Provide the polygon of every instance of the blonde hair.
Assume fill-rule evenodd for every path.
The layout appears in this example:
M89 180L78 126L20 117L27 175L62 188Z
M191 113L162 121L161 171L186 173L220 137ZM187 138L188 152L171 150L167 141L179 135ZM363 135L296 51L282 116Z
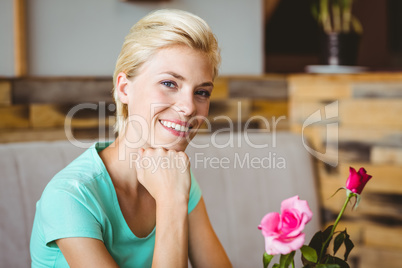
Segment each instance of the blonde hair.
M118 57L114 73L113 80L114 87L113 92L114 99L116 103L116 123L114 129L116 133L123 133L126 128L128 116L128 106L120 101L116 87L116 80L119 73L124 72L128 78L135 77L143 64L148 60L160 49L175 45L184 45L204 53L209 59L213 67L213 79L217 76L220 63L220 50L216 39L210 28L204 20L195 15L188 12L179 10L164 9L152 12L136 23L130 30L124 41L121 51Z

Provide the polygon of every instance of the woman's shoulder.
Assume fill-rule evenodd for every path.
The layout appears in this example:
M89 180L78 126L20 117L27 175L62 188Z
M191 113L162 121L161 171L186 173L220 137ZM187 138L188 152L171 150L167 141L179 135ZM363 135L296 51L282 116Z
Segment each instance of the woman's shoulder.
M91 188L99 186L99 184L104 184L109 185L107 182L108 176L109 176L105 167L103 163L98 154L98 149L99 143L95 143L83 153L55 175L51 180L46 188L56 188L60 189L67 188L70 190L76 188Z

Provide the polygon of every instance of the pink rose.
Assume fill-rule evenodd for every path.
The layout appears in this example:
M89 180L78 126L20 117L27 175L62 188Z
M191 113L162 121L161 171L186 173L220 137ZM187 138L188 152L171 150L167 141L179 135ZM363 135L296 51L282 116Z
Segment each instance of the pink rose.
M267 253L271 255L282 254L287 254L302 247L305 240L305 234L302 232L305 226L311 219L313 214L308 205L307 201L299 199L298 195L284 200L281 204L281 215L275 211L264 216L258 228L263 231L262 233L265 238L265 249Z
M358 174L354 168L350 167L350 174L347 180L346 184L346 188L350 190L352 192L360 195L367 182L372 178L372 176L367 174L365 169L363 168L364 167L360 168Z

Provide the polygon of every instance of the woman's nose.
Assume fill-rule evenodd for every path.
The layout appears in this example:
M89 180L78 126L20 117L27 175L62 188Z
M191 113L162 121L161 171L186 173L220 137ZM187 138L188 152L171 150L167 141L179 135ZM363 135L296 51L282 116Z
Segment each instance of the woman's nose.
M176 102L176 105L180 113L183 113L184 116L192 116L194 115L196 111L196 107L194 101L194 96L192 92L190 93L185 93L179 94L182 96L178 96L178 98Z

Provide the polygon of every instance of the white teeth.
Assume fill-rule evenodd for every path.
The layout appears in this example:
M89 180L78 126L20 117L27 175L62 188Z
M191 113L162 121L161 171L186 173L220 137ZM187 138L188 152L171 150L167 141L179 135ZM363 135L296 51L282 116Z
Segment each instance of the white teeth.
M175 129L177 131L186 132L190 129L188 127L178 124L172 122L166 121L161 120L160 122L165 126L169 128Z

